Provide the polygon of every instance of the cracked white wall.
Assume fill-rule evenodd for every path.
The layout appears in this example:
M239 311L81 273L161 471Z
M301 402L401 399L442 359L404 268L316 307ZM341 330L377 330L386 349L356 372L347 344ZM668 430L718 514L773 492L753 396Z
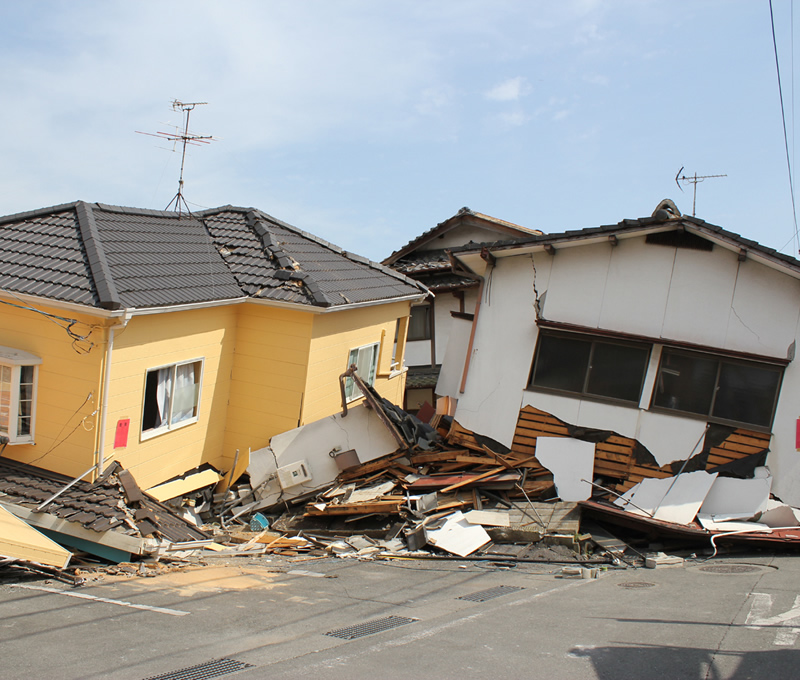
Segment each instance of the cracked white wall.
M780 359L787 358L800 331L800 281L750 259L739 261L738 254L715 244L712 252L647 244L643 236L620 240L617 246L606 243L559 248L554 256L536 253L536 287L543 303L542 316L549 321L698 345ZM643 442L661 464L686 457L704 432L705 419L647 411L657 363L652 361L639 409L526 390L538 333L534 311L534 272L529 255L499 258L489 277L480 310L465 392L460 395L455 419L465 427L511 446L520 406L532 405L576 425L613 430ZM769 463L775 478L775 492L786 501L800 506L800 467L794 439L800 403L800 370L793 361L787 368L775 418ZM443 371L453 369L447 357Z
M252 483L256 486L276 473L276 469L305 459L312 476L310 481L283 491L275 479L262 484L259 495L265 506L302 495L317 488L323 488L331 484L340 472L334 459L328 454L334 449L345 451L355 449L362 464L397 450L398 444L374 412L362 404L349 409L346 418L339 413L272 437L270 446L251 453L251 468L257 471L258 479L252 479L253 471L249 468Z

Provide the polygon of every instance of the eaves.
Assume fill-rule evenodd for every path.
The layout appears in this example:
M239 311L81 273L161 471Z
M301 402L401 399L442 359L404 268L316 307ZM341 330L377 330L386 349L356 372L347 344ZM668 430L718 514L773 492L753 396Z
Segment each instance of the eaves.
M35 528L48 530L132 554L141 555L149 554L156 550L160 543L157 539L135 537L112 530L101 532L91 530L77 524L45 512L36 512L29 508L2 500L0 504L13 514Z

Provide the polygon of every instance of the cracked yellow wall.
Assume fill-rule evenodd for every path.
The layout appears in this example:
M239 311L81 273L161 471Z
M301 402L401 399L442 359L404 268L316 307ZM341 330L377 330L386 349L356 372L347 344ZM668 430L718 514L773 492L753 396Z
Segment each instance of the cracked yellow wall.
M350 349L377 342L381 343L378 373L374 385L380 394L396 404L402 404L405 381L405 372L391 373L390 368L397 320L409 316L410 305L407 301L317 315L314 319L313 334L311 341L308 376L303 416L304 423L320 419L341 410L341 397L338 378L347 368Z
M127 446L116 451L115 459L132 472L141 488L148 488L205 463L224 468L225 463L223 446L237 326L237 306L229 306L197 310L138 316L132 318L125 329L117 332L114 342L106 435L105 457L112 455L117 421L130 417L130 426ZM197 422L142 440L141 435L145 382L148 369L194 359L203 359L203 370Z
M224 454L228 468L238 448L243 456L249 449L256 450L267 445L273 435L297 427L301 414L313 318L312 313L253 304L246 304L238 306L237 339L231 377L231 391L224 442Z
M92 415L98 406L99 390L104 350L102 330L96 326L98 320L38 304L36 308L43 312L79 321L72 328L73 332L82 335L91 334L88 341L96 344L86 353L73 348L90 348L89 343L74 343L63 327L67 322L49 318L38 312L2 304L0 308L0 345L32 353L43 359L38 371L35 411L35 444L8 445L3 453L3 457L35 465L70 476L77 476L92 466L98 414Z

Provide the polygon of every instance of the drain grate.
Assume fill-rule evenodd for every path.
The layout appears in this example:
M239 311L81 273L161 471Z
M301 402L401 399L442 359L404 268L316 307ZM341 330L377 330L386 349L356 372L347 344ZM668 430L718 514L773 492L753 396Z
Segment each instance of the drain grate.
M631 589L645 588L654 587L655 585L654 583L644 582L626 582L617 584L620 587Z
M483 602L506 594L524 589L523 587L508 586L503 585L456 598L457 599L465 600L475 602Z
M759 567L750 565L740 565L731 564L727 565L712 565L700 567L699 570L704 572L722 574L733 574L759 572L763 570Z
M384 631L417 621L419 619L393 616L373 620L364 623L327 632L325 635L342 639L350 640Z
M254 667L253 665L231 659L224 658L210 661L205 663L156 676L150 676L144 680L204 680L218 677L244 669Z

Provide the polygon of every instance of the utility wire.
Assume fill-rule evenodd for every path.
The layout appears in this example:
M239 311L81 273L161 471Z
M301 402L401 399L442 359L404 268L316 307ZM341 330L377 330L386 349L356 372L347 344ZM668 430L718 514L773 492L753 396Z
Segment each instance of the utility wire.
M790 157L784 103L780 72L774 20L773 5L772 0L769 0L769 4L772 35L778 83L783 129L786 157L792 205L792 212L794 228L794 235L796 246L799 243L797 215L791 162ZM797 248L796 252L800 252L800 248Z

